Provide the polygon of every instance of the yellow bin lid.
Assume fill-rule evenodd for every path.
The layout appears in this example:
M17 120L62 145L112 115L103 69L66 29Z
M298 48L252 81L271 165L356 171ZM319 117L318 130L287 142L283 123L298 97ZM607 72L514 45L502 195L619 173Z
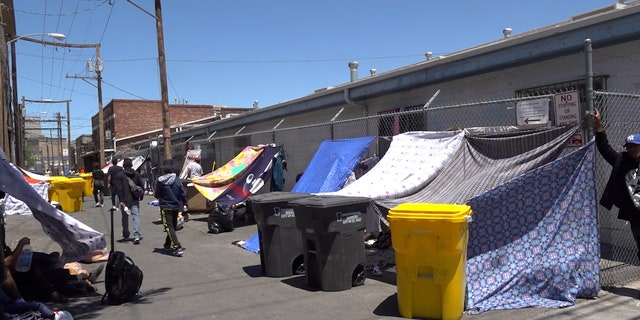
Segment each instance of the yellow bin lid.
M467 205L453 204L412 203L405 203L399 205L394 208L390 209L387 217L391 220L396 219L423 220L437 220L455 222L468 222L472 212L471 207Z

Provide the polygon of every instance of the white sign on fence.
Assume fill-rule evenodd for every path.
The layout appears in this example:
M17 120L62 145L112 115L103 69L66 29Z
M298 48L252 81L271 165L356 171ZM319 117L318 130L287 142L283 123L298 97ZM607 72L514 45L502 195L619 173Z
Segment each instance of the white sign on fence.
M579 93L578 91L571 91L558 94L555 94L553 99L554 103L555 119L555 123L557 126L574 125L581 123L582 119ZM574 135L569 143L569 146L578 147L583 145L582 131Z
M549 98L544 98L542 99L529 100L521 101L517 102L516 106L517 120L517 125L538 124L543 124L549 121Z

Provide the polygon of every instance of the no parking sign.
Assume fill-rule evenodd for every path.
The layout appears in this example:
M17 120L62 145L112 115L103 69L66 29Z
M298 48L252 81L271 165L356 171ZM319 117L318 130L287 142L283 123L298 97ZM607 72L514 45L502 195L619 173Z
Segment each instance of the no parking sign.
M579 92L577 91L570 91L554 95L555 124L558 126L569 125L576 125L582 122L580 101ZM574 147L579 147L583 145L583 135L581 131L574 135L568 145Z

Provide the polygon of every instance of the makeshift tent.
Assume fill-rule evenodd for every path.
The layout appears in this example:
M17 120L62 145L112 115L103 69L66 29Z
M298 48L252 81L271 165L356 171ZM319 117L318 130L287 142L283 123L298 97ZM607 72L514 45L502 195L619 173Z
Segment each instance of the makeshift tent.
M246 200L250 196L261 190L264 185L270 181L273 168L282 149L282 146L266 146L262 152L258 156L237 179L230 184L215 200L218 204L225 205L234 205Z
M328 194L350 196L368 197L372 199L391 198L407 196L416 192L430 182L442 169L449 161L451 156L456 153L462 144L464 136L464 131L448 131L436 132L418 131L404 133L394 136L388 150L379 162L367 173L342 189Z
M367 137L333 140L326 140L321 143L314 156L303 173L300 179L293 188L291 192L311 193L330 192L340 190L344 185L347 179L368 148L375 137Z
M515 127L465 129L465 137L463 145L453 156L447 166L424 188L412 195L399 198L374 200L375 207L385 212L401 203L446 203L451 204L464 203L473 197L510 180L526 172L556 159L565 148L566 144L579 128L575 127L556 127L537 129L524 129Z
M198 191L209 200L217 202L223 205L229 205L236 204L243 201L252 194L260 190L266 181L270 179L273 166L274 157L278 155L283 147L270 145L262 145L257 147L249 146L244 148L236 157L220 168L208 174L192 180L192 182Z
M473 213L469 228L466 305L469 313L478 313L490 310L532 307L566 307L574 304L577 297L595 297L599 290L599 245L594 160L595 145L592 141L577 151L525 174L469 200Z
M22 173L14 166L9 161L2 150L0 148L0 190L27 204L33 215L41 224L44 231L49 237L60 245L62 249L62 253L59 262L62 264L69 262L78 261L84 258L92 251L103 250L106 246L106 241L103 234L94 230L81 222L54 207L45 200L25 179Z
M264 146L260 146L256 147L252 146L247 146L235 157L223 166L212 172L192 180L192 182L198 191L204 195L208 200L215 200L229 185L232 182L255 160L264 149Z

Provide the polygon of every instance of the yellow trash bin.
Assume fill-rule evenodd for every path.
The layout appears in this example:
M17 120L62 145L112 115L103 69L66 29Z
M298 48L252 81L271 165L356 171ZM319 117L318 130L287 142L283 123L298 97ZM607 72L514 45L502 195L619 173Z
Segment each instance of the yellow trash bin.
M83 179L84 179L84 184L83 195L84 197L89 196L93 196L93 180L92 173L82 173L78 175Z
M399 312L405 318L460 319L463 313L466 283L466 257L468 238L468 225L472 212L470 207L466 205L415 203L406 203L389 210L388 218L396 260L397 294Z
M62 211L69 213L80 211L82 210L83 191L85 182L84 179L80 178L53 177L50 181L51 185L49 192L50 200L58 202L62 208Z

